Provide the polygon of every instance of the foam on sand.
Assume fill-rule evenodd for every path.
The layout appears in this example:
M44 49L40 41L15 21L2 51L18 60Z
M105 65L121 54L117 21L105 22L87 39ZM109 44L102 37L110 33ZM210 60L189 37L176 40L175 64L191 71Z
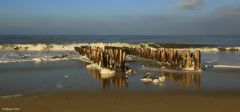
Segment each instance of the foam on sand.
M195 73L202 72L202 70L193 70L195 71L191 70L179 70L169 69L164 67L160 68L157 68L153 67L155 68L151 67L141 67L142 70L151 71L159 71L163 72L176 73L188 73L188 72L192 73L197 72Z
M151 82L154 80L151 78L142 78L139 80L146 83Z
M115 76L116 72L115 70L112 70L104 68L100 70L101 78L103 79L110 78L114 76Z
M240 66L227 65L213 65L214 68L229 68L240 69Z
M14 95L9 95L1 96L0 98L4 99L7 98L12 98L21 97L23 95L21 94L12 94Z
M91 69L102 69L98 64L94 63L87 65L86 68Z

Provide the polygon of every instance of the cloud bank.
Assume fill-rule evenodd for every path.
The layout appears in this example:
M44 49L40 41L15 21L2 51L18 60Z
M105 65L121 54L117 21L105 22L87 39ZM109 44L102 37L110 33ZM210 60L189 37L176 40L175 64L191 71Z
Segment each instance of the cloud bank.
M59 17L60 16L49 15L51 16L24 16L20 17L16 16L1 16L0 27L0 34L86 34L121 35L172 35L240 35L240 3L236 3L234 4L224 5L206 13L199 14L186 16L187 15L178 15L146 14L138 15L112 16L114 15L106 16L101 16L101 17L93 15L89 16L84 15L82 16L67 16L63 15Z
M182 1L178 4L179 8L189 10L194 10L199 8L204 2L204 0L180 0Z

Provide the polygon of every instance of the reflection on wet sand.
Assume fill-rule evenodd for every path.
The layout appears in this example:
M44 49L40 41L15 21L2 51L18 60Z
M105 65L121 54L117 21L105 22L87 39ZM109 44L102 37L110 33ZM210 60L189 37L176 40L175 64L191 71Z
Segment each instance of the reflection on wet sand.
M175 73L165 72L161 72L154 75L157 75L154 77L150 76L149 78L142 78L141 81L145 84L143 85L147 86L151 84L152 84L156 86L163 87L165 87L166 84L170 84L177 85L181 87L188 88L194 88L199 91L201 82L200 73L187 72L183 73L184 72Z
M111 83L112 85L112 87L120 88L124 88L128 87L128 81L126 77L125 79L125 76L118 74L113 76L111 75L112 76L102 78L100 72L97 70L92 69L94 70L89 70L89 71L91 75L95 80L99 81L99 82L101 85L102 89L106 89L111 87Z
M163 87L165 87L165 85L171 84L186 88L193 88L197 90L199 90L200 89L201 81L200 73L192 72L176 73L164 72L163 72L155 74L158 76L159 80L159 82L154 82L154 78L152 81L144 82L144 81L142 82L146 85L152 84L156 86ZM125 76L120 74L114 75L109 75L109 77L103 76L105 77L102 77L99 71L94 69L88 71L90 72L90 73L93 78L98 81L101 86L102 89L115 88L124 88L128 87L128 80ZM164 80L160 80L159 76L160 77L164 77Z
M194 86L195 89L199 90L200 88L201 80L200 73L171 73L165 72L164 75L166 77L166 81L167 80L174 84L180 85L182 87L189 88L193 86Z

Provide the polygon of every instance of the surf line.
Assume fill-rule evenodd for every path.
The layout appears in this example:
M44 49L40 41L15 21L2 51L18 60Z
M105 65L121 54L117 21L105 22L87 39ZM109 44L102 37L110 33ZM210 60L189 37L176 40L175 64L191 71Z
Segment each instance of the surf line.
M75 47L75 51L76 51L81 55L85 56L101 67L109 69L124 71L126 68L125 64L126 60L126 55L133 55L139 57L157 61L163 63L166 68L171 68L180 70L201 71L201 54L200 50L191 51L189 50L184 50L164 49L165 48L160 49L160 48L156 49L145 47L140 47L142 46L136 47L137 46L131 47L125 47L105 46L93 46L87 45L85 46Z

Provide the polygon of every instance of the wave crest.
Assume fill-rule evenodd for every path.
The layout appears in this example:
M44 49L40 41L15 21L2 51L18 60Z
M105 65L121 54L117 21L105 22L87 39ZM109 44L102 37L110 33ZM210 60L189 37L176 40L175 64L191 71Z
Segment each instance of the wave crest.
M0 50L20 51L22 50L31 51L74 51L74 47L77 46L84 46L86 45L95 46L99 47L104 48L104 46L108 46L123 47L145 47L153 49L159 48L163 48L165 47L158 45L160 44L152 43L145 43L133 44L116 42L114 43L84 43L66 44L40 44L42 43L36 44L0 44ZM173 47L171 47L166 49L173 49L192 50L199 50L204 52L215 51L213 52L224 51L240 51L240 47L196 47L192 46L192 47L182 48L174 47L175 46L176 46L174 43Z

